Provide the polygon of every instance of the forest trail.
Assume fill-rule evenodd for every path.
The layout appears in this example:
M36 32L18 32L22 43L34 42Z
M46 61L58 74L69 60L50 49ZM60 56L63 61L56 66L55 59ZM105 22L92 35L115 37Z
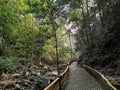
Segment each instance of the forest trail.
M75 62L70 65L70 69L69 76L70 74L68 82L65 88L65 90L103 90L101 86L96 80L95 78L88 73L85 69L81 68L78 67L76 62Z

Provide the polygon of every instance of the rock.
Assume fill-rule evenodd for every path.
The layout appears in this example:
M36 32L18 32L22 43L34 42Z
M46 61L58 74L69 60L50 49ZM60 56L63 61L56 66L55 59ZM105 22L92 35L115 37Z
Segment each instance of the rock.
M47 70L48 68L48 66L44 66L43 68Z
M58 75L58 72L56 71L52 71L53 76L54 75Z
M47 72L43 75L48 76L52 76L54 74L51 72Z
M41 76L41 75L40 71L38 74L37 72L37 76Z
M35 90L43 90L45 87L45 85L46 87L48 83L47 80L41 80L37 81L37 83L35 85Z
M33 72L32 70L31 75L37 75L37 74L34 70Z
M10 89L14 87L14 84L9 84L5 86L4 89L5 90Z
M27 79L21 79L25 82L29 82L27 83L31 82Z
M15 78L18 78L22 75L20 74L16 74L18 73L11 75Z
M21 88L19 84L14 84L15 88L15 90L20 90L20 88Z
M48 68L51 72L52 71L55 69L53 66L49 66Z
M30 82L34 82L38 80L38 77L34 76L30 76L29 79Z
M29 82L24 82L23 86L27 87L31 86L27 83Z
M39 90L37 89L42 90L43 90L43 88L44 86L42 81L38 81L35 86L35 90Z
M27 72L26 71L25 76L29 76L30 74L31 73Z

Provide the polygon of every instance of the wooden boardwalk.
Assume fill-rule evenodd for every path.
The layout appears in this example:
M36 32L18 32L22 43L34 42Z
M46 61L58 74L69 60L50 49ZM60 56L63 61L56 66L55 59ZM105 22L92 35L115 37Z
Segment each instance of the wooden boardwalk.
M94 77L89 74L85 69L77 67L77 63L75 62L70 65L69 79L65 88L65 90L103 90L103 88L101 86Z

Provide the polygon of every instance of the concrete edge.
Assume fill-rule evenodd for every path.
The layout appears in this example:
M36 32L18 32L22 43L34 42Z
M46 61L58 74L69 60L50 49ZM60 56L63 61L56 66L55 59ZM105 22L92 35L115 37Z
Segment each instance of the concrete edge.
M106 79L105 76L101 73L94 69L86 65L82 65L82 67L86 70L94 77L95 77L95 78L100 84L103 88L105 90L118 90L108 81L107 77Z

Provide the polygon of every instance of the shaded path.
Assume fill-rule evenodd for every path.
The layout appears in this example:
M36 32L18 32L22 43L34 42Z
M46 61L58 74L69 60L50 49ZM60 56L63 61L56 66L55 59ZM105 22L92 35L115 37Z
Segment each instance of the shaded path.
M85 69L77 67L77 63L75 62L71 64L70 67L70 74L69 72L70 76L68 82L66 86L65 90L103 90L100 84L96 81L94 77L92 77L88 72L87 73Z

